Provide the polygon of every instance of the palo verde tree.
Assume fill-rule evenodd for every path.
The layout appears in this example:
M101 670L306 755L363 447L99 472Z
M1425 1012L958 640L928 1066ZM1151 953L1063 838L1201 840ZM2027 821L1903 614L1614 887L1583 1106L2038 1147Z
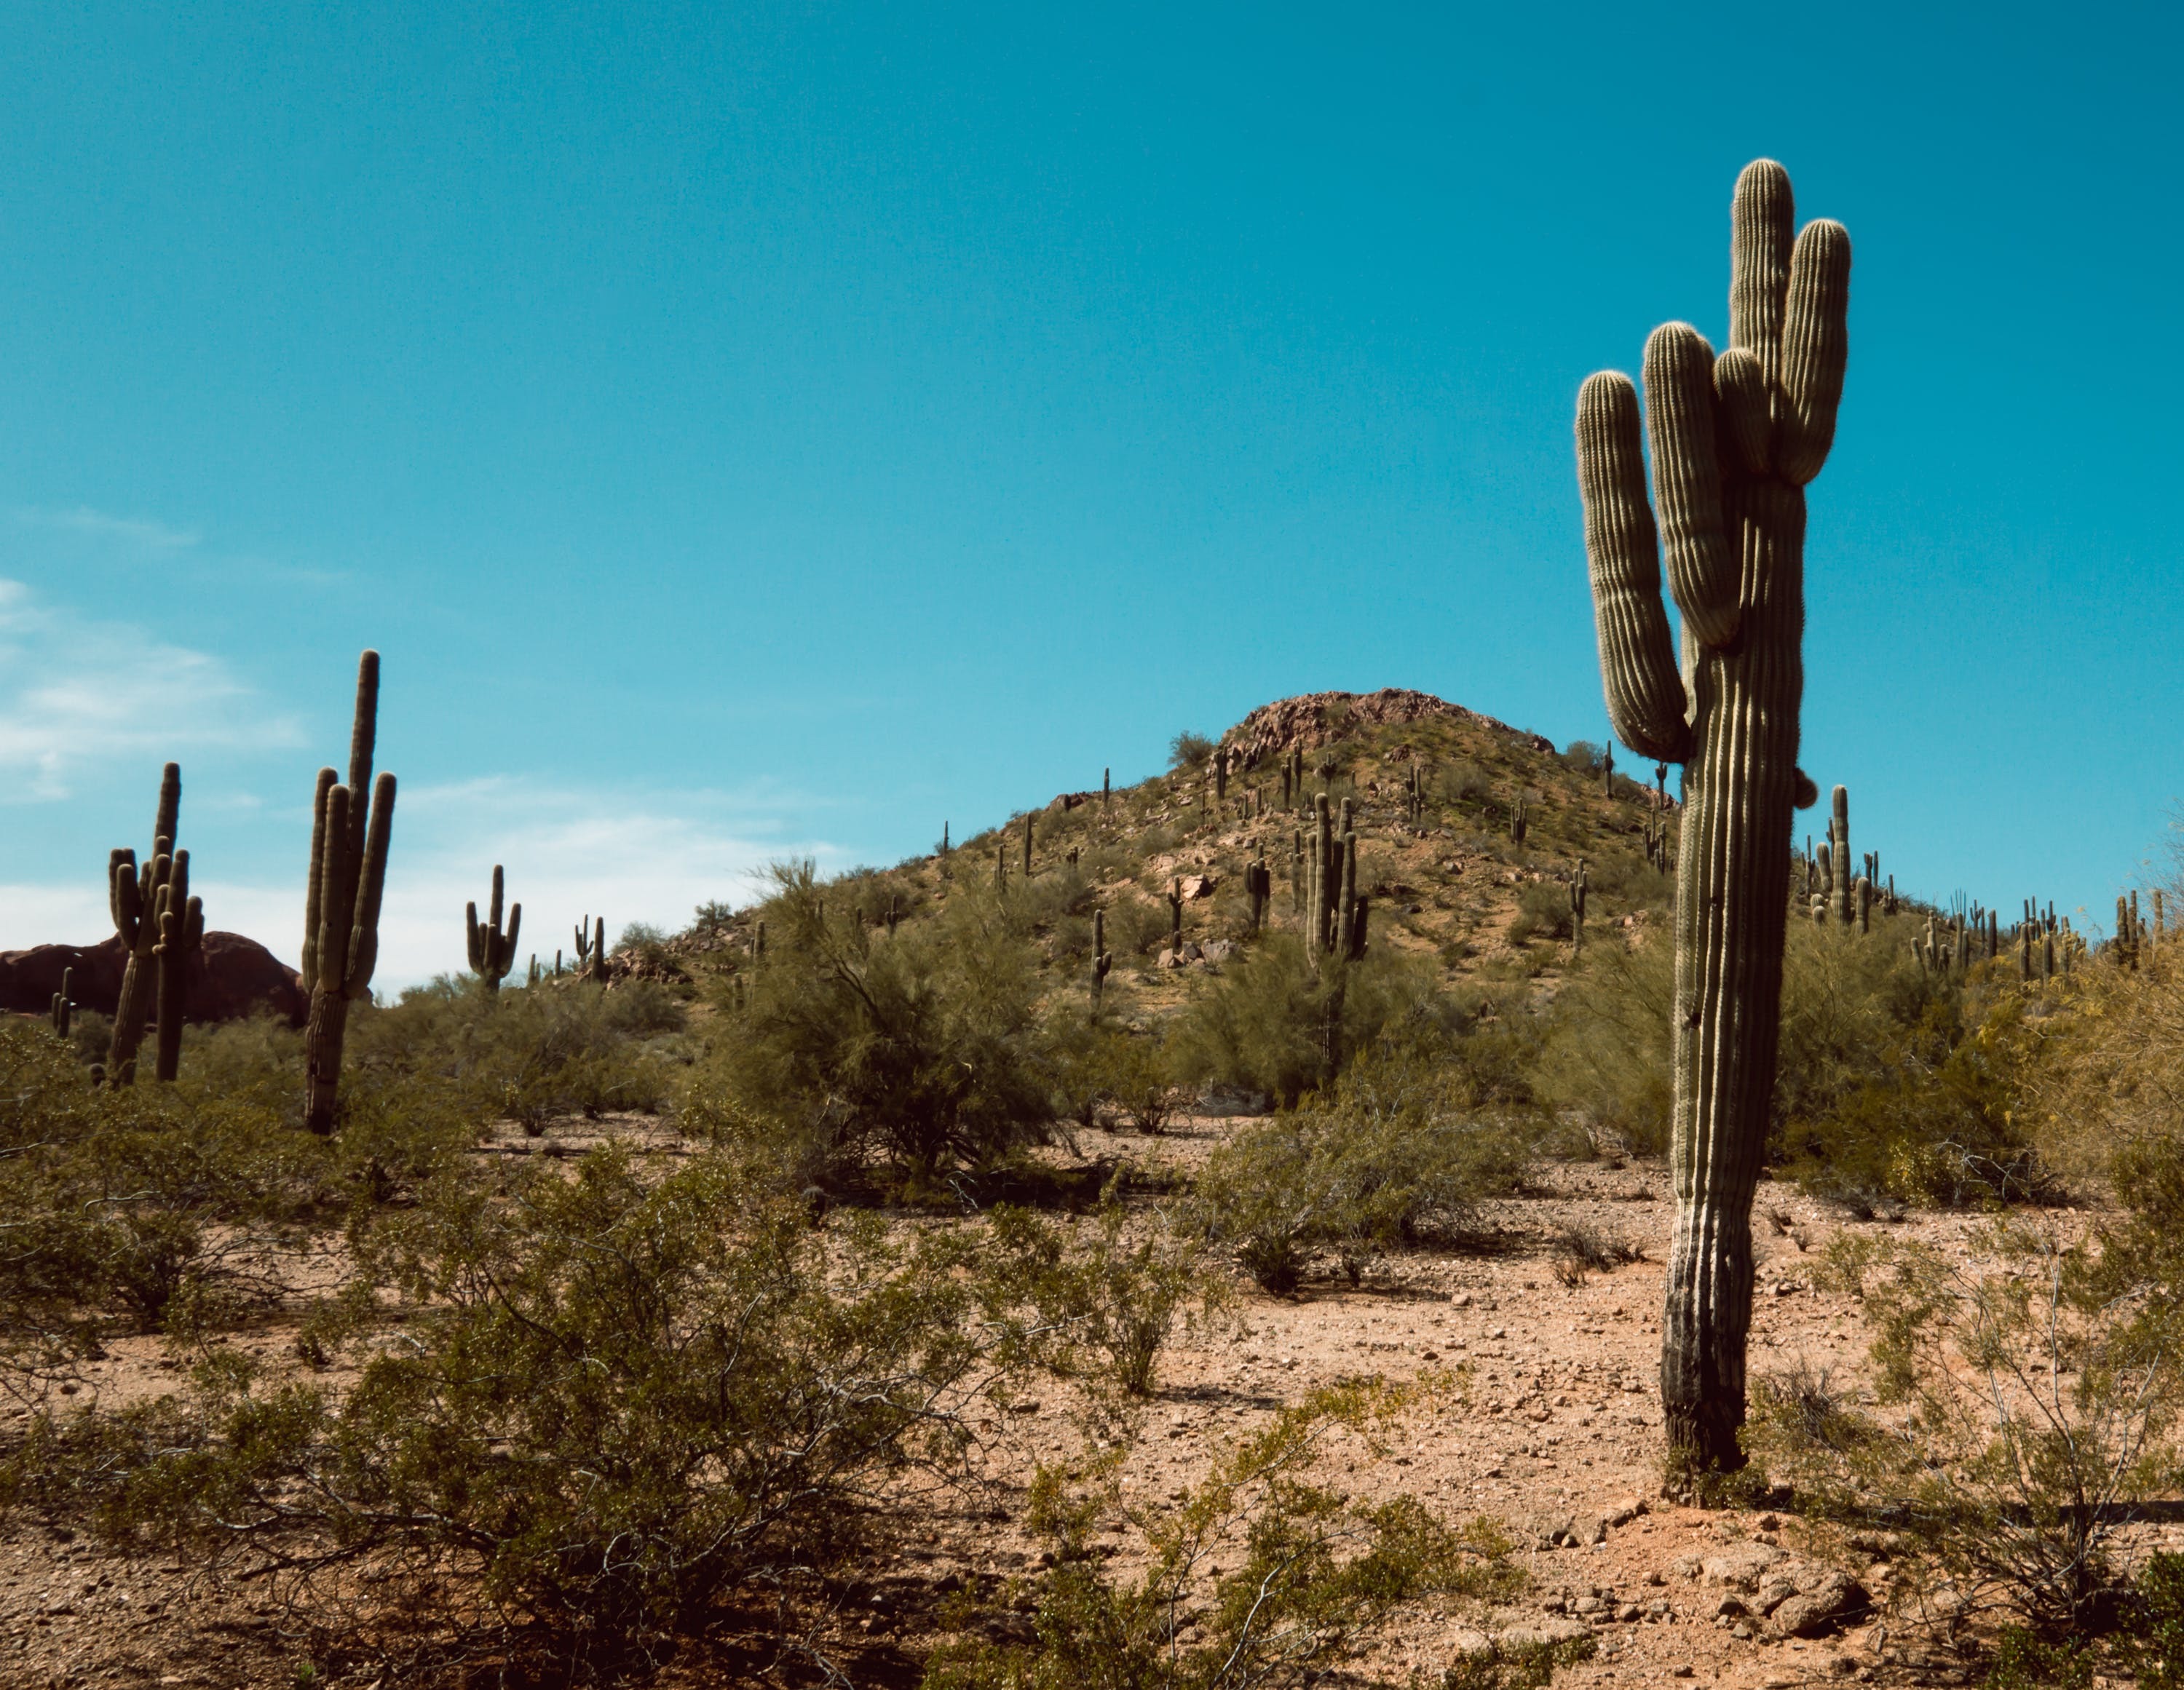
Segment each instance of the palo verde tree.
M1576 437L1588 555L1606 698L1617 736L1641 756L1685 765L1674 927L1673 1178L1678 1206L1666 1287L1661 1384L1671 1459L1702 1473L1739 1465L1753 1276L1750 1218L1777 1059L1792 811L1817 801L1814 784L1797 768L1802 677L1804 487L1818 473L1831 445L1846 362L1850 241L1840 224L1818 220L1795 237L1791 185L1781 165L1761 159L1741 174L1733 198L1730 347L1719 356L1692 326L1671 322L1649 336L1642 370L1653 501L1647 503L1639 396L1627 375L1609 370L1588 378L1579 397ZM1669 586L1681 620L1680 664L1660 592L1663 535Z
M337 1124L339 1080L349 1003L367 995L376 957L379 920L396 787L395 776L382 771L371 785L380 654L367 649L360 658L347 785L338 783L335 769L323 767L317 776L301 978L311 998L306 1031L306 1124L315 1133L331 1133Z

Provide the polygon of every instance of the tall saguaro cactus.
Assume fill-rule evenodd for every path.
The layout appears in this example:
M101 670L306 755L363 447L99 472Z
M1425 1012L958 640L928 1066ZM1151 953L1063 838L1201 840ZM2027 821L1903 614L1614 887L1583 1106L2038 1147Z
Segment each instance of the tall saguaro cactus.
M347 784L338 784L334 769L322 768L318 776L301 976L311 998L306 1031L306 1126L315 1133L331 1133L337 1124L339 1079L348 1005L368 994L378 946L378 927L396 787L395 776L386 771L372 776L380 654L367 649L359 662Z
M1832 813L1830 825L1830 840L1831 904L1839 925L1849 926L1854 919L1852 892L1852 873L1849 842L1849 814L1847 787L1837 784L1832 791Z
M475 902L466 903L466 946L469 967L488 992L497 994L500 983L510 971L516 952L522 908L519 901L510 909L506 929L503 931L504 867L497 863L493 869L488 921L480 923Z
M164 764L158 803L152 852L140 866L132 849L120 848L109 853L109 910L126 955L110 1038L106 1070L115 1084L128 1084L134 1080L136 1055L151 1016L156 990L159 894L170 872L177 831L181 784L178 764Z
M1646 347L1644 431L1651 448L1653 503L1648 505L1638 393L1626 375L1605 371L1588 378L1579 397L1576 436L1591 585L1607 703L1618 736L1640 754L1685 765L1675 916L1674 1179L1678 1207L1666 1287L1661 1383L1668 1439L1675 1459L1701 1470L1739 1465L1753 1276L1750 1214L1776 1066L1792 809L1816 802L1817 791L1797 767L1802 676L1804 491L1831 447L1846 360L1850 242L1841 225L1816 220L1795 236L1791 181L1779 164L1761 159L1741 173L1733 196L1730 347L1718 357L1695 328L1674 322L1654 331ZM1669 584L1681 619L1680 665L1661 596L1661 538L1665 537Z

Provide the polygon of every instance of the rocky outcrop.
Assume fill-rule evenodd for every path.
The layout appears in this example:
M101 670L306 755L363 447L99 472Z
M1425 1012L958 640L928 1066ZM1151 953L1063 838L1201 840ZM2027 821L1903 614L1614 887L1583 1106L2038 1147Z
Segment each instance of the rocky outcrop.
M266 1012L299 1027L308 1016L308 1001L294 971L253 939L232 932L209 931L187 965L187 1019L191 1022L218 1022ZM126 954L117 934L94 946L44 945L0 953L0 1009L43 1015L48 1010L65 970L70 971L70 998L82 1009L111 1016L118 999Z
M1718 1588L1723 1593L1712 1611L1716 1624L1747 1635L1755 1632L1770 1638L1819 1637L1861 1615L1869 1604L1869 1594L1857 1582L1838 1570L1788 1553L1763 1541L1747 1541L1702 1557L1688 1557L1671 1565L1670 1574Z
M1553 753L1552 742L1427 693L1409 689L1384 688L1368 694L1334 692L1301 695L1259 706L1223 736L1222 743L1248 769L1296 748L1310 751L1341 738L1361 727L1434 720L1458 721L1510 736L1540 752Z

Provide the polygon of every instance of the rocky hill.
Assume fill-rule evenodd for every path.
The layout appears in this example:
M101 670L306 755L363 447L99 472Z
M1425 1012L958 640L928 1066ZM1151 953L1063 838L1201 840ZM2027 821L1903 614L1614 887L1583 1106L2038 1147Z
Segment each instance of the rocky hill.
M1421 692L1309 694L1263 704L1222 735L1207 757L1130 787L1074 789L921 859L843 876L837 887L874 925L919 921L963 887L1000 887L1028 909L1059 992L1085 982L1089 970L1092 913L1101 911L1115 975L1142 1011L1156 1014L1180 1001L1194 976L1217 969L1251 933L1245 865L1264 859L1272 881L1268 924L1278 931L1301 925L1301 853L1317 793L1351 806L1360 842L1359 889L1372 900L1371 945L1434 957L1451 977L1499 995L1551 991L1572 949L1570 887L1582 864L1587 888L1585 939L1591 942L1665 914L1670 881L1649 862L1649 837L1663 824L1673 851L1673 806L1647 768L1644 784L1604 766L1596 747L1558 753L1547 739ZM747 911L685 933L652 957L618 957L621 967L704 978L740 972L758 942L759 912ZM1183 947L1173 946L1172 894L1183 899Z

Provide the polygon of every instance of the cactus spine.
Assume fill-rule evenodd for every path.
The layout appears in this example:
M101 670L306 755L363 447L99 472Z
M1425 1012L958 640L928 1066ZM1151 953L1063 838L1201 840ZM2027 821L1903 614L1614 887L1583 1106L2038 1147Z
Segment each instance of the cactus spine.
M512 967L520 931L521 909L520 901L510 909L506 928L503 931L504 872L502 865L493 865L488 921L481 924L474 901L466 904L466 937L468 965L488 993L495 993Z
M1607 702L1618 736L1641 754L1687 765L1677 893L1672 1173L1678 1207L1666 1285L1661 1385L1668 1442L1676 1460L1701 1470L1740 1466L1753 1273L1750 1215L1777 1058L1791 812L1818 796L1796 764L1802 686L1803 493L1830 448L1846 360L1850 242L1839 224L1816 220L1795 238L1790 180L1780 165L1761 159L1741 173L1733 197L1730 347L1718 358L1696 330L1680 323L1657 329L1646 347L1645 414L1660 527L1646 497L1638 393L1626 375L1607 371L1587 379L1578 402L1577 442L1588 554ZM1680 670L1660 592L1662 530L1684 637Z
M317 779L312 855L308 881L303 982L311 997L306 1033L306 1126L315 1133L331 1133L337 1124L339 1078L349 1003L367 996L378 948L378 926L397 782L392 773L372 774L380 654L367 649L360 658L347 785L337 784L334 769L321 769Z
M170 870L177 830L181 783L179 764L170 762L164 766L151 853L140 866L132 849L116 849L109 854L109 908L127 956L108 1050L107 1071L114 1084L127 1085L134 1080L137 1053L150 1019L156 991L159 895Z
M170 870L158 896L157 926L159 937L156 946L157 1002L154 1078L161 1083L176 1080L186 1008L187 964L201 949L204 927L202 899L188 892L189 855L185 849L174 853Z

